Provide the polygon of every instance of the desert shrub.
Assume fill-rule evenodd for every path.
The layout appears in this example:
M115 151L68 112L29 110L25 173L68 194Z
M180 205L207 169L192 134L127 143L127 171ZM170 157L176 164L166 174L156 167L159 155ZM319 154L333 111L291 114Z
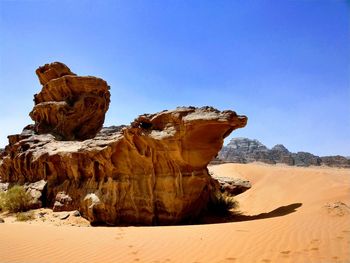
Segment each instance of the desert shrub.
M2 210L5 210L11 212L20 212L28 210L30 207L31 200L31 196L27 193L23 186L20 186L16 185L11 188L7 191L6 192L2 192L0 196L0 205Z
M4 204L5 192L2 192L1 190L0 195L0 212L6 209L4 209Z
M232 197L220 192L215 192L217 193L213 194L208 205L208 212L218 215L228 215L232 209L237 209L238 207L238 202Z
M33 211L30 211L26 212L20 212L16 214L16 220L19 221L24 221L33 220L35 218L34 213Z

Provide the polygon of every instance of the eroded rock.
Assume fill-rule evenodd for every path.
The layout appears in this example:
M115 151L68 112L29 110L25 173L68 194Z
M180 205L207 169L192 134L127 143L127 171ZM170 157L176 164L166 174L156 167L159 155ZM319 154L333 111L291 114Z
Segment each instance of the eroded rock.
M217 180L219 184L219 188L221 192L226 194L229 196L234 196L242 193L250 189L252 185L251 185L250 181L239 178L227 177L212 175L213 179Z
M58 193L57 193L55 198L55 202L53 207L53 211L55 212L66 211L70 211L75 210L75 207L74 207L72 198L67 194L63 191Z
M4 182L15 182L21 184L43 180L47 181L47 205L53 207L57 193L64 192L72 198L72 208L80 211L83 217L94 223L123 224L175 224L198 215L207 204L212 190L212 181L206 166L218 152L223 144L223 139L235 129L246 126L247 118L232 111L219 111L210 107L197 108L191 107L182 107L174 110L140 116L129 126L102 129L94 138L83 141L60 141L50 134L36 134L27 127L25 136L18 135L13 136L0 163L0 179ZM50 85L54 78L45 85Z
M43 193L46 189L47 182L43 179L33 183L26 183L24 186L24 188L31 198L31 203L30 208L33 209L41 208L43 205L43 198L45 195L45 193Z
M44 65L36 70L40 82L43 86L41 91L34 96L35 105L29 116L35 121L34 129L36 133L41 134L52 133L58 140L83 140L95 137L97 133L102 127L104 120L106 111L108 110L110 99L109 87L105 81L99 78L88 76L84 77L78 76L71 72L67 66L59 62Z
M0 183L0 193L2 191L3 192L7 191L9 188L9 183Z

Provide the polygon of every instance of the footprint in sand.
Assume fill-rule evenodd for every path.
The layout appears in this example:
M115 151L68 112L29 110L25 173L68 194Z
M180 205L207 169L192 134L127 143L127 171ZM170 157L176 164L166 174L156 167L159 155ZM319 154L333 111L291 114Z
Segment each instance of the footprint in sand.
M320 249L318 247L314 247L309 250L317 251Z
M280 253L284 254L288 254L292 251L287 250L285 251L281 251Z
M229 257L227 258L226 259L226 260L231 261L235 261L237 259L233 257Z
M282 256L287 256L285 257L289 256L289 255L291 251L287 250L285 251L281 251L280 253L284 255Z
M272 261L269 259L262 259L262 262L268 263Z
M124 234L125 233L117 233L117 237L114 239L118 240L123 238Z
M340 240L344 239L344 237L340 236L335 237Z

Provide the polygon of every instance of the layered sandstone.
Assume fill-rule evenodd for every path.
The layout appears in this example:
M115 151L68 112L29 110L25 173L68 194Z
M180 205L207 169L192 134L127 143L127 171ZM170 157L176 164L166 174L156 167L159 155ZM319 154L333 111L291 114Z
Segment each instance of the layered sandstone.
M129 126L105 128L100 131L96 137L82 141L59 141L51 134L37 134L29 125L21 135L9 136L9 143L0 162L0 179L4 182L23 184L43 180L47 182L45 194L46 203L50 208L64 192L64 200L60 198L62 204L68 199L70 209L78 210L93 223L122 224L174 224L196 216L206 206L213 191L213 181L207 170L207 165L222 147L223 139L235 129L246 126L247 118L232 111L219 111L210 107L197 108L191 107L184 107L174 110L140 116Z
M35 105L29 116L35 121L35 131L40 134L52 133L58 140L83 140L95 137L98 131L102 128L106 111L108 110L110 99L109 87L105 81L99 78L88 76L83 77L77 76L65 65L59 62L55 62L43 66L37 69L36 72L40 82L43 86L41 91L34 96Z

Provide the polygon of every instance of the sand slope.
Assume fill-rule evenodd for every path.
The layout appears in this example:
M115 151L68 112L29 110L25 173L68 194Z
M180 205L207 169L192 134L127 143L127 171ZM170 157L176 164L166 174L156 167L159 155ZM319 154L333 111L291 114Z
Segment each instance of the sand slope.
M272 166L261 164L226 164L210 167L211 171L219 175L240 177L250 180L253 184L253 188L237 197L243 215L235 218L232 222L216 224L163 227L93 227L55 226L42 223L11 223L0 224L0 262L266 262L350 262L350 211L346 205L350 206L350 170L329 168L301 168L282 166Z

